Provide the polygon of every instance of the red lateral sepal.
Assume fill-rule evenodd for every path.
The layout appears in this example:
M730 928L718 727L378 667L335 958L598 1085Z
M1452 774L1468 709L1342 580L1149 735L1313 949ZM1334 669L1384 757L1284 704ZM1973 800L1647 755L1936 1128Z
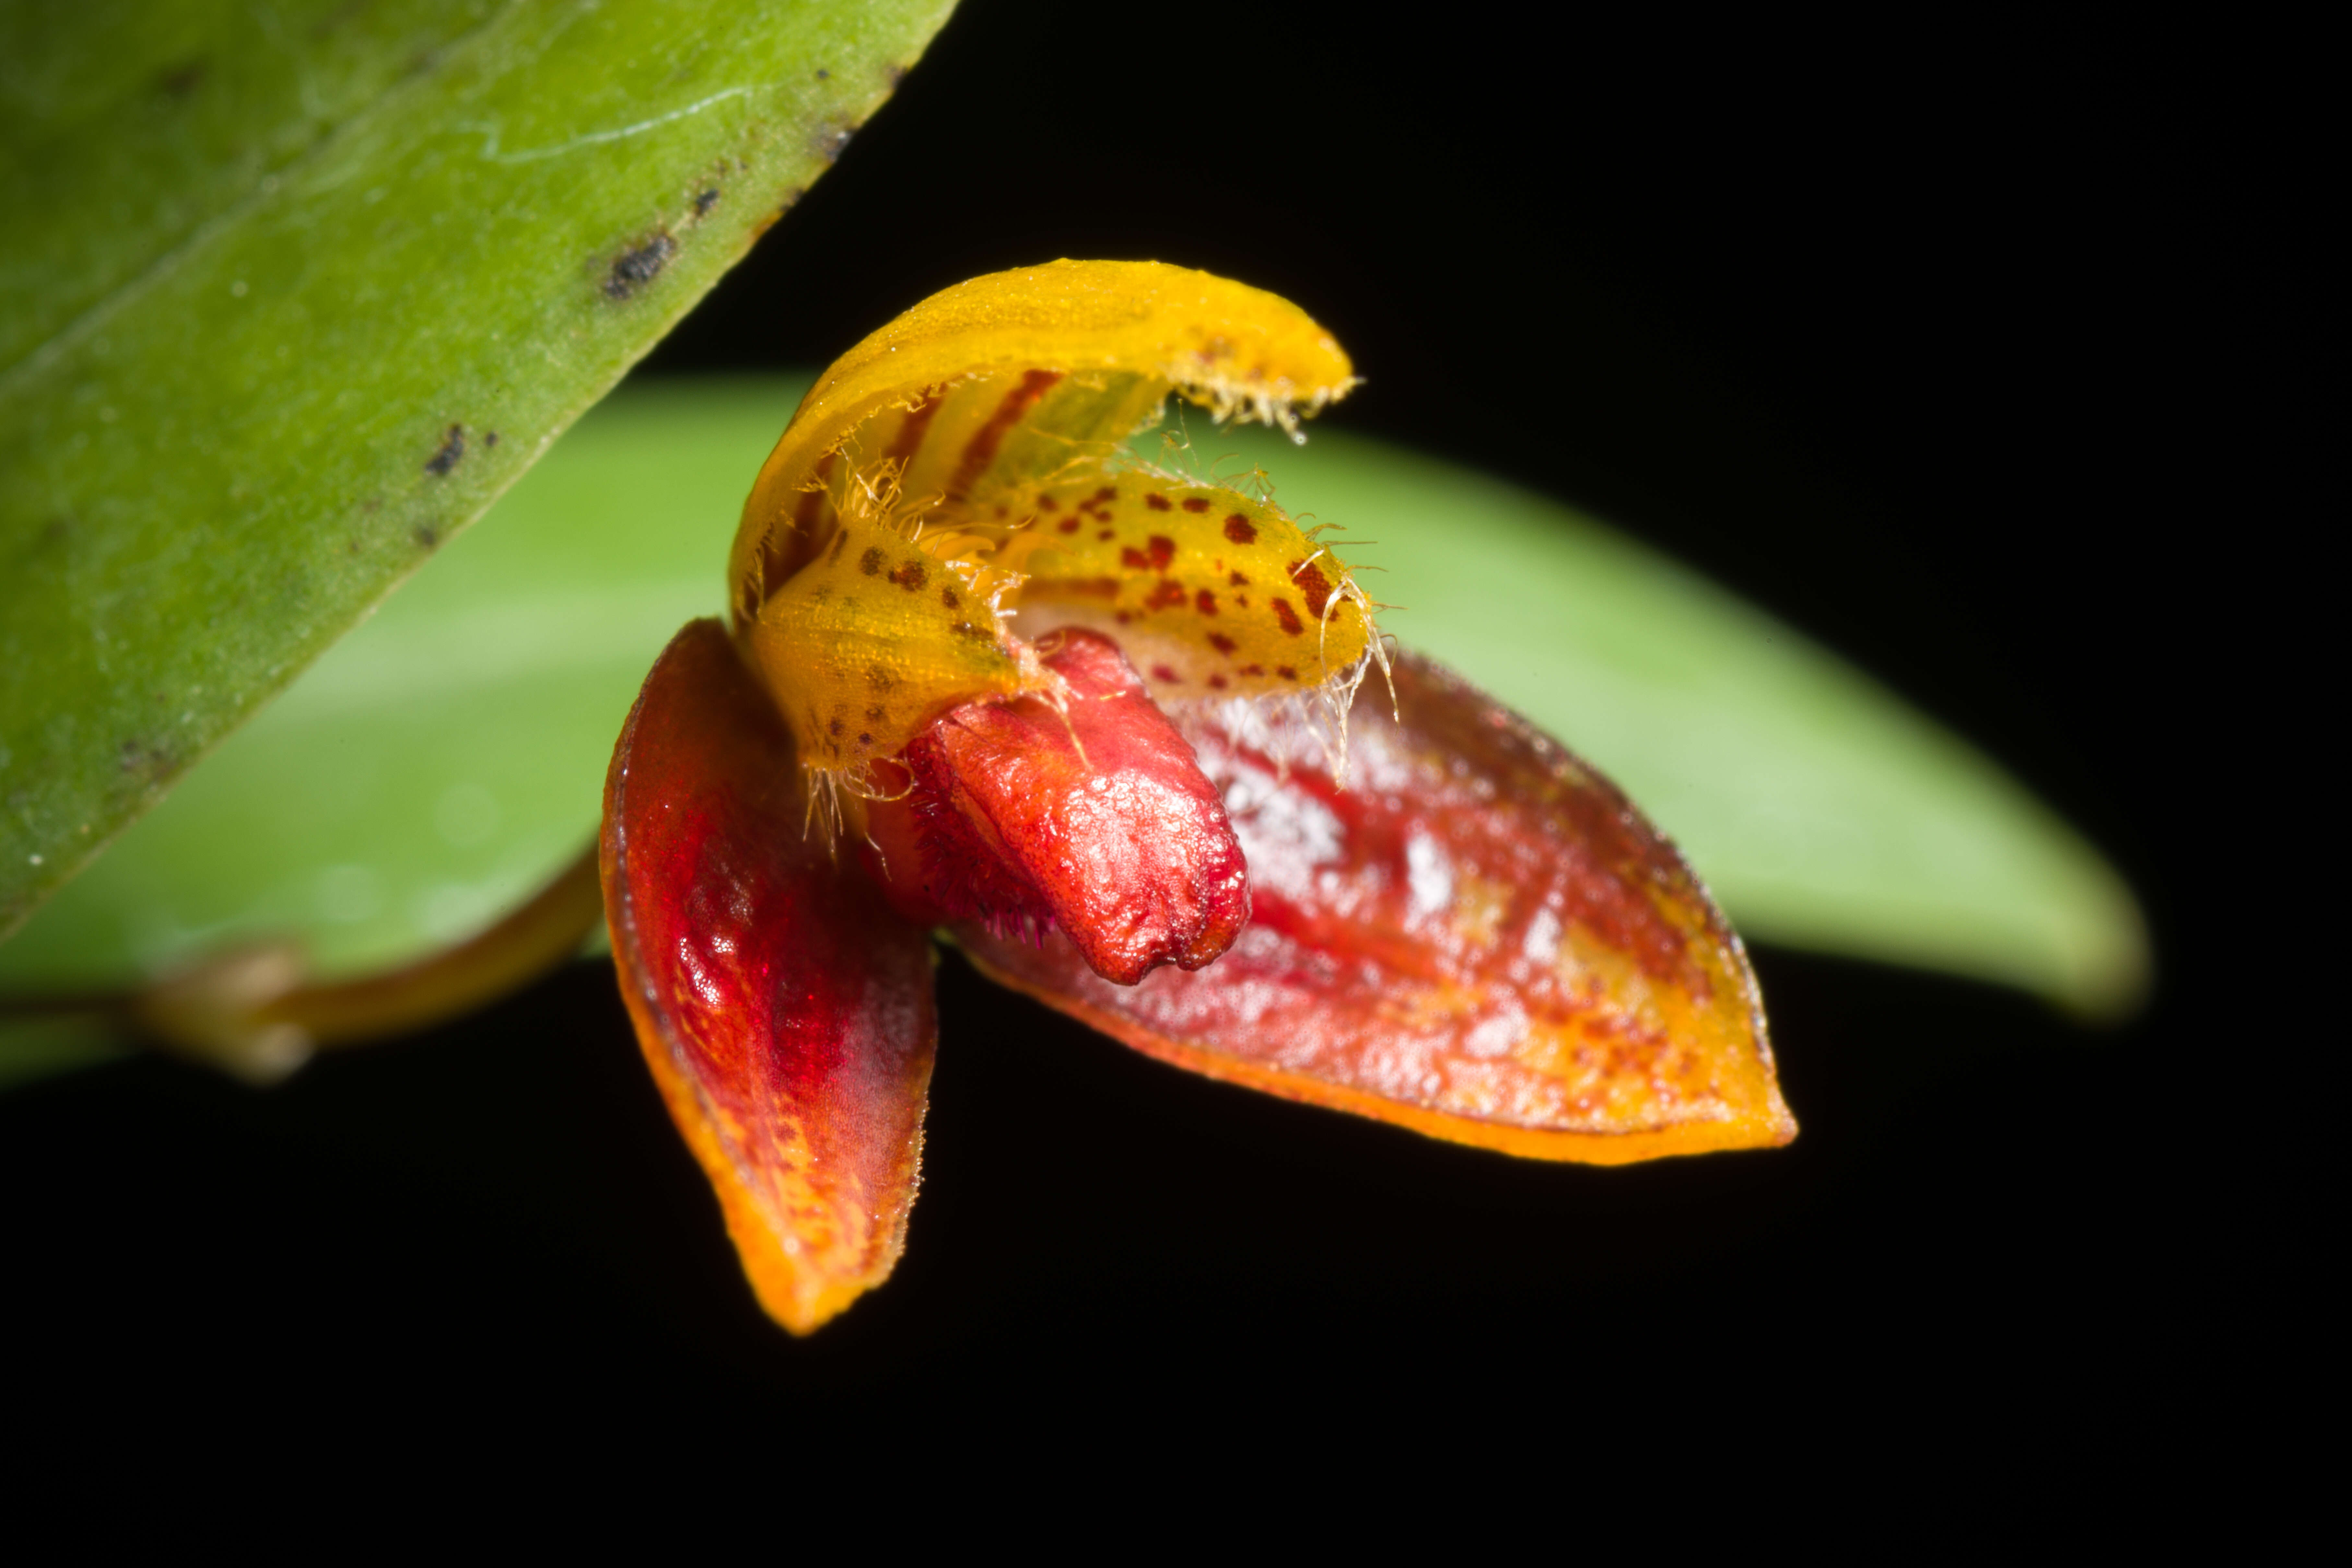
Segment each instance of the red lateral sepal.
M1147 1052L1208 1075L1519 1155L1612 1163L1667 1154L1787 1142L1796 1130L1779 1092L1755 982L1738 942L1678 854L1600 773L1437 665L1405 656L1394 674L1402 722L1369 690L1352 716L1350 787L1338 790L1308 748L1277 757L1202 712L1187 726L1205 773L1222 788L1251 869L1255 918L1229 952L1198 974L1161 971L1131 988L1108 985L1058 936L1034 949L966 922L957 939L986 972Z
M703 620L681 630L650 673L616 745L606 786L600 867L621 987L648 1064L679 1129L713 1183L747 1275L768 1312L793 1332L807 1333L887 1276L901 1250L918 1174L921 1125L937 1033L926 934L898 920L848 856L835 861L824 838L805 836L804 777L782 721L717 622Z

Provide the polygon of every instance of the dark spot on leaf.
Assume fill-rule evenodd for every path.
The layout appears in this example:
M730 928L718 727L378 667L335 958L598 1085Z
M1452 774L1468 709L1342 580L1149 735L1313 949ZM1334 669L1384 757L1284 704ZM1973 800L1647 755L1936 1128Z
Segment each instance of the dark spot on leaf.
M1285 679L1296 682L1298 679L1297 672L1292 667L1285 666L1277 666L1276 669L1276 675Z
M1167 664L1157 664L1152 667L1151 673L1155 679L1166 683L1180 684L1182 679Z
M319 19L308 31L310 37L315 39L327 39L369 7L368 0L345 0L345 3Z
M163 745L132 738L122 742L119 750L120 767L122 773L145 775L150 781L161 779L172 771L173 758L169 750Z
M51 517L41 528L30 544L16 557L19 563L29 562L64 543L73 531L74 520L69 514L60 513Z
M1151 510L1162 511L1171 510L1174 504L1164 496L1154 493L1146 495L1146 505Z
M1211 633L1208 641L1222 654L1230 655L1235 650L1236 645L1233 639L1222 633Z
M1121 563L1124 567L1137 571L1150 570L1150 562L1143 552L1132 547L1123 547L1121 551Z
M1081 520L1075 515L1061 521L1057 526L1059 531L1065 534L1075 534L1081 526Z
M1208 685L1213 689L1226 689L1229 684L1227 679L1223 674L1212 674L1208 679Z
M436 547L439 541L439 535L436 527L429 523L418 524L413 531L413 537L420 548L429 551Z
M889 574L888 579L911 594L920 589L928 583L928 573L919 562L910 560L895 568Z
M952 608L958 607L960 604L959 597L951 587L943 587L941 591L941 602L946 607Z
M719 200L720 191L716 187L710 187L698 194L693 202L693 210L696 217L699 218L707 215Z
M499 439L499 434L493 430L485 433L484 439L485 447L494 448L498 446Z
M895 685L895 679L887 666L877 664L869 667L867 673L867 682L870 689L877 692L887 692Z
M1196 608L1200 614L1205 616L1213 616L1218 614L1217 601L1212 592L1204 588L1198 591L1195 596Z
M869 745L873 742L871 733L863 731L858 734L857 739L858 743L862 745Z
M1237 543L1245 544L1255 542L1258 532L1244 514L1234 513L1228 516L1223 526L1224 536L1229 540Z
M1273 612L1282 630L1287 635L1296 636L1301 635L1303 627L1299 618L1285 598L1276 598L1270 603Z
M859 569L866 575L876 575L879 574L886 561L884 552L878 547L869 547L861 556Z
M1186 500L1181 503L1184 510L1193 513L1202 513L1210 510L1211 502L1206 497L1193 497Z
M445 477L454 469L465 455L466 444L462 425L453 424L447 428L443 444L424 466L426 471L436 477Z
M878 722L884 720L887 715L887 710L882 705L874 705L867 708L865 712L865 716L868 721Z
M845 732L846 729L845 721L837 716L828 722L827 732L830 736L837 738Z
M1241 573L1236 571L1230 574L1230 585L1238 587L1248 585L1249 580Z
M204 80L208 72L208 62L199 58L183 62L160 73L155 79L156 89L172 98L184 98L194 91Z
M662 231L647 241L626 251L614 260L602 289L608 298L617 300L628 299L657 277L678 248L675 238Z
M828 80L830 77L829 69L824 68L818 68L815 73L816 79L820 80Z

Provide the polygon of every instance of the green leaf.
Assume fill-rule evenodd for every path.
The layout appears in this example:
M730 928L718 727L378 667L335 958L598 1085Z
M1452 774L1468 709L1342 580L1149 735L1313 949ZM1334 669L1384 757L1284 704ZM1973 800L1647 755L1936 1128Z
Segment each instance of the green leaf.
M467 934L527 895L592 839L613 742L653 658L687 619L723 610L723 565L743 495L805 385L766 381L625 389L592 412L499 505L232 737L0 950L0 995L121 989L241 942L300 937L315 973L332 976L395 965Z
M502 492L692 304L835 157L942 23L950 0L841 0L835 4L569 3L89 0L0 12L0 933L6 930ZM271 825L313 809L289 780L266 816Z
M633 693L657 649L687 617L720 609L721 565L741 497L806 382L657 383L627 388L591 414L495 510L240 733L0 952L0 995L122 985L237 941L295 934L328 973L403 962L519 899L593 832L604 765ZM1202 433L1200 457L1228 473L1255 462L1278 477L1279 500L1349 530L1335 537L1348 559L1390 569L1364 579L1374 594L1408 603L1383 619L1400 637L1454 664L1609 771L1679 840L1750 938L1945 970L2032 989L2093 1016L2126 1009L2145 984L2147 957L2132 898L2095 853L1982 756L1822 650L1704 580L1565 507L1460 468L1326 427L1301 449L1255 429Z

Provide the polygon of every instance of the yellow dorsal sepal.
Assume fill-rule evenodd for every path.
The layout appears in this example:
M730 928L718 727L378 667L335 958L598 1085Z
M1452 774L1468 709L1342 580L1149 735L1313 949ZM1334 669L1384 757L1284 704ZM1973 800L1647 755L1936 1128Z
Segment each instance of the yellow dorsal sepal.
M1356 384L1350 361L1332 337L1289 300L1205 272L1155 262L1061 261L972 279L925 300L841 356L815 384L762 468L746 505L730 563L730 601L741 623L824 538L831 508L817 500L856 469L898 455L907 498L974 492L1003 474L1043 480L1056 464L1038 461L1055 447L1101 456L1154 416L1172 390L1224 416L1291 425L1299 413L1316 413ZM982 382L990 396L968 395ZM762 581L763 550L772 563Z
M1326 694L1342 714L1361 659L1379 651L1368 604L1341 563L1264 496L1138 464L1122 446L1178 393L1223 418L1257 419L1291 428L1354 385L1351 363L1328 334L1287 300L1206 273L1150 262L1060 262L975 279L927 300L843 355L807 395L754 484L730 557L730 596L738 637L795 732L803 762L857 795L879 787L871 764L895 756L932 717L959 702L1055 688L1024 640L1062 624L1096 625L1122 641L1162 701Z

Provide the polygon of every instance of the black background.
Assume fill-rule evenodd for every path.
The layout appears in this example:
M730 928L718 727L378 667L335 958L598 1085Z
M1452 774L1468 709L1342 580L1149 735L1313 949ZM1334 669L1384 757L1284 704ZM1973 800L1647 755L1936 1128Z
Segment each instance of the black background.
M820 363L931 289L982 271L1060 256L1150 257L1208 267L1289 295L1335 331L1370 381L1334 419L1475 464L1589 507L1705 568L1881 675L2002 760L2101 845L2142 894L2158 944L2158 995L2129 1026L2089 1030L2004 990L1765 948L1757 955L1801 1140L1789 1150L1600 1172L1519 1163L1187 1079L947 965L924 1185L907 1258L891 1283L806 1343L769 1329L740 1283L711 1201L646 1083L607 972L583 967L457 1027L319 1065L268 1095L151 1061L45 1084L0 1100L8 1352L76 1396L136 1408L203 1395L363 1411L410 1401L523 1411L909 1409L936 1395L1013 1405L1058 1390L1139 1412L1348 1398L1601 1413L1632 1405L1785 1411L1833 1396L1924 1411L2004 1399L2105 1414L2240 1376L2254 1347L2214 1327L2250 1300L2288 1305L2301 1253L2268 1228L2298 1197L2235 1185L2256 1145L2287 1141L2313 1047L2248 991L2238 940L2258 837L2227 823L2292 809L2245 702L2240 609L2292 538L2265 485L2296 424L2261 363L2303 357L2272 150L2227 106L2246 84L2210 38L1916 18L1869 27L1562 17L1538 32L1471 6L1407 27L1350 5L1254 11L973 0L835 169L645 366L647 375Z

